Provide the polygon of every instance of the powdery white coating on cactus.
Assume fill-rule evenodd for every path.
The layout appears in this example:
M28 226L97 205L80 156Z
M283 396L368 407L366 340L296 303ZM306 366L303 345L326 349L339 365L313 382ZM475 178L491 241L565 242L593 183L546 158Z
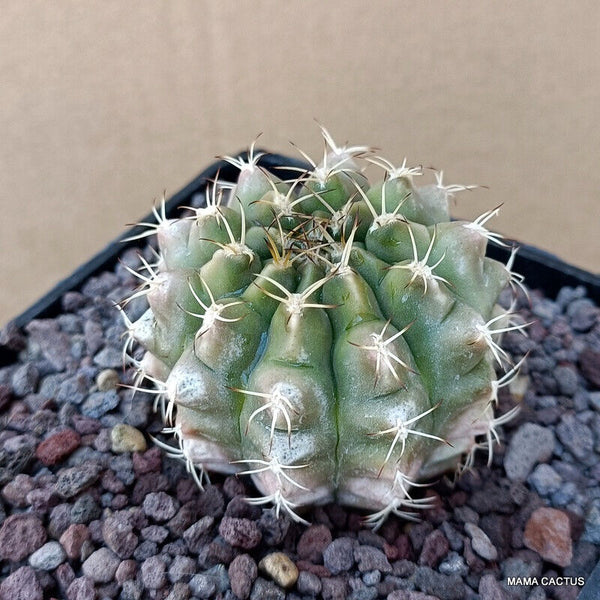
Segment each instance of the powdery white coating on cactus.
M499 389L513 381L524 359L514 364L499 342L503 333L526 327L496 303L504 286L524 290L522 277L513 272L514 252L506 266L485 256L487 242L506 245L501 236L485 228L500 207L485 212L472 223L450 221L448 202L458 193L478 186L443 185L441 171L433 184L415 185L422 167L395 166L366 146L338 146L323 127L325 146L320 164L303 153L312 168L285 182L262 169L253 143L247 160L225 157L241 171L236 185L215 182L207 193L207 208L194 209L181 219L167 219L163 206L153 210L158 223L148 225L147 235L157 234L159 253L155 264L142 263L135 297L146 295L151 308L136 322L131 323L122 309L128 335L123 355L137 367L136 390L148 378L167 426L164 432L175 434L176 446L159 442L172 456L181 457L200 486L210 471L251 475L262 496L248 500L255 504L271 504L300 522L302 506L333 501L372 511L366 522L377 528L391 514L415 520L415 510L429 506L418 490L441 473L468 469L478 448L487 451L490 461L498 427L515 413L494 416ZM363 172L368 163L384 170L383 179L371 185ZM146 348L146 356L138 363L129 357L134 341Z

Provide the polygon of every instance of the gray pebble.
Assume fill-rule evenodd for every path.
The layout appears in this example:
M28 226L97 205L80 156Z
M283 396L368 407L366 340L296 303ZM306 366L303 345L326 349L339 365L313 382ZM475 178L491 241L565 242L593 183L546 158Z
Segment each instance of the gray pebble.
M585 529L582 538L582 540L596 544L600 544L600 500L597 499L592 502L585 517Z
M378 595L378 590L374 587L365 587L367 586L354 589L348 597L348 600L375 600Z
M534 303L532 309L532 313L537 317L543 321L546 326L560 313L560 307L556 303L549 299L544 298L539 301Z
M112 551L123 560L132 556L138 544L138 536L134 533L131 521L122 511L107 518L104 522L102 528L102 534L105 542Z
M392 568L383 552L375 547L364 545L366 546L356 546L354 549L354 558L357 563L359 571L362 573L369 571L377 570L383 573L392 573Z
M43 397L48 399L57 398L61 384L68 378L64 373L59 373L57 374L51 374L42 377L38 387L38 394Z
M536 552L529 550L521 551L519 555L506 558L502 563L501 568L502 576L505 581L509 577L539 577L542 573L543 564L541 558Z
M496 560L498 556L497 550L488 537L477 525L470 523L465 523L465 529L472 541L472 548L478 555L487 560Z
M35 365L31 363L25 363L16 369L12 377L12 386L14 394L22 397L35 392L36 390L39 379L39 372Z
M81 374L77 374L62 381L56 395L57 402L64 404L64 403L81 404L86 397L89 391L89 383L88 378Z
M188 582L197 571L196 561L187 556L175 556L171 564L168 569L168 578L171 583L182 582Z
M541 496L547 496L555 492L560 488L562 481L561 477L549 464L543 463L537 466L527 480L536 490Z
M107 346L96 354L93 359L95 364L99 367L105 369L109 368L114 369L119 368L123 362L123 358L121 349L111 346Z
M38 345L43 355L54 370L58 372L65 370L67 359L70 355L70 350L71 344L69 336L59 330L57 321L50 319L36 319L29 322L25 328L32 341Z
M556 298L556 304L563 310L567 309L568 305L572 302L580 298L583 298L586 294L586 290L584 286L578 286L574 288L570 286L563 286L559 291Z
M115 574L120 562L119 558L108 548L102 547L92 553L85 561L82 566L82 572L93 581L99 583L107 583L113 580Z
M91 298L100 297L104 297L116 287L118 286L118 277L113 272L107 271L103 271L100 275L89 278L84 284L81 289L82 294Z
M197 554L205 543L209 532L214 522L214 517L210 516L205 516L186 529L183 534L183 538L190 552Z
M447 556L445 560L439 565L438 569L442 574L449 575L459 575L462 577L466 576L469 570L464 560L463 556L452 550Z
M552 495L551 499L553 506L565 506L576 496L577 492L577 485L571 481L567 481Z
M296 585L299 592L310 596L316 596L321 593L322 586L319 577L314 574L307 571L300 571Z
M228 572L226 568L223 564L218 564L206 570L206 574L213 578L217 588L217 591L222 593L230 589L230 582Z
M101 517L102 510L91 494L84 494L78 498L73 505L70 517L72 523L86 524Z
M478 590L480 597L492 600L510 600L510 596L495 578L493 574L485 574L480 580Z
M191 596L191 591L188 584L183 582L179 582L171 585L171 590L165 600L188 600ZM225 598L224 600L230 600Z
M548 461L551 457L555 446L555 439L552 430L533 423L524 423L513 436L509 444L504 457L504 467L508 477L513 481L525 481L536 463Z
M323 552L323 562L325 567L334 575L350 570L354 564L354 546L356 542L350 538L342 537L333 541L327 546Z
M128 580L123 583L121 595L120 593L119 600L141 600L143 593L143 586L141 582L134 580ZM92 599L95 598L95 593L92 597Z
M160 556L152 556L143 561L141 568L141 579L146 589L154 590L162 588L166 583L166 564L164 559Z
M590 404L596 411L600 412L600 391L596 391L592 392L588 392L588 399Z
M271 581L267 581L259 576L255 582L251 591L250 600L285 600L285 593L281 588Z
M81 406L81 412L85 415L95 419L97 419L101 417L118 406L120 399L116 390L110 390L107 392L95 392L89 395L88 397Z
M56 541L49 541L31 555L29 558L29 563L33 568L48 571L55 569L66 559L66 554L60 543Z
M169 533L168 529L165 527L157 525L151 525L142 529L141 532L142 539L147 540L161 544L168 537Z
M578 388L578 379L576 371L571 367L559 365L554 369L554 374L560 394L567 396L573 396L576 392Z
M189 586L193 594L197 597L203 599L208 599L214 597L217 587L213 578L204 573L198 573L189 582Z
M138 561L143 561L157 554L158 550L158 545L154 542L153 542L147 540L140 543L135 550L133 556Z
M372 570L374 571L369 571L363 574L362 581L368 586L374 586L381 581L381 572L377 570Z
M85 305L86 301L85 297L79 292L75 291L68 291L63 295L61 299L61 303L62 309L66 312L74 312L81 308Z
M104 335L101 324L94 320L87 319L84 324L84 338L86 342L87 350L89 355L92 356L96 354L104 344Z
M135 480L135 475L132 458L127 454L121 454L112 458L110 462L110 467L120 481L126 485L131 485ZM110 448L110 430L107 430L108 447Z
M164 492L154 492L147 495L143 502L143 509L145 514L156 521L163 522L168 520L175 516L179 507L179 502L169 495Z
M594 440L593 435L589 427L579 421L573 413L567 413L562 416L561 420L556 429L558 438L565 447L577 458L586 464L593 464L589 461L594 458Z
M585 332L590 330L594 325L598 319L599 313L598 307L594 305L593 301L587 298L580 298L570 303L566 312L570 320L570 323L574 330L580 332Z
M55 487L57 493L64 498L70 498L92 485L98 480L101 470L97 464L91 463L85 463L77 466L60 470Z
M464 600L465 594L465 586L461 578L457 575L444 575L435 571L431 567L421 566L415 570L414 579L414 583L416 588L430 595L436 596L442 600Z

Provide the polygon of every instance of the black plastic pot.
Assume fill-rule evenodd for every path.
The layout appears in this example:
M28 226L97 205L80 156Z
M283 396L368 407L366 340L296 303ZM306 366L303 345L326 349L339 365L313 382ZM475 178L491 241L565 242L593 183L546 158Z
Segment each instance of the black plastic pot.
M567 263L553 255L528 245L521 245L514 265L515 271L524 275L528 287L541 290L549 297L554 298L562 286L585 286L588 297L600 304L600 275L590 273ZM123 250L129 246L135 246L139 242L123 240L143 231L141 227L126 232L109 244L91 259L58 284L39 300L9 323L13 327L22 328L30 321L37 318L53 317L60 313L60 298L68 291L79 289L87 279L104 270L109 270L114 266ZM237 177L238 169L225 161L218 161L208 167L180 191L173 195L166 204L166 216L175 216L179 206L190 205L194 196L204 192L208 182L218 175L221 180L232 181ZM283 178L297 176L297 171L281 169L281 165L292 168L308 168L306 164L301 161L274 154L266 154L259 161L259 165ZM590 600L600 598L600 563L591 574L579 597L580 600ZM491 257L506 262L510 254L510 249L492 245L488 252ZM9 364L17 358L14 352L0 346L0 365ZM141 220L147 222L155 222L154 216L150 214ZM243 152L236 155L241 158L247 158L247 153Z

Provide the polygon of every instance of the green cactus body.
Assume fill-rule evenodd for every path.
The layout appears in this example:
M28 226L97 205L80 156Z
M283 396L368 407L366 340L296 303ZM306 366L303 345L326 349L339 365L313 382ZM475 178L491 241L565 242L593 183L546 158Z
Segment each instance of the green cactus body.
M421 170L394 166L362 147L339 148L324 129L326 148L323 161L291 182L282 182L259 167L252 148L248 162L227 158L241 170L238 182L229 192L213 184L206 207L175 221L157 213L158 267L144 264L139 276L144 284L134 295L146 294L150 308L137 323L126 320L130 339L143 345L147 352L137 369L154 383L164 417L179 446L165 446L184 460L201 486L204 472L250 473L262 496L248 500L257 504L272 503L298 520L300 507L333 501L373 511L367 521L377 527L392 513L413 519L412 509L428 506L412 489L443 472L469 464L477 447L493 444L499 419L493 415L498 388L515 376L517 368L498 344L502 332L524 328L496 304L505 285L520 285L521 279L506 266L484 256L488 240L503 243L483 226L496 210L471 223L449 220L448 200L455 193L473 186L445 186L440 182L419 187L413 182ZM359 165L363 158L385 169L385 179L370 185ZM498 380L497 366L508 371Z

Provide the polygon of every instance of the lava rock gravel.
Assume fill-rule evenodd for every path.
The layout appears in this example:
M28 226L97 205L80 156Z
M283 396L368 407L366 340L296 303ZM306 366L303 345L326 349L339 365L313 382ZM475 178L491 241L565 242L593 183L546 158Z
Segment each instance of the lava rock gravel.
M309 599L396 600L574 600L600 556L600 311L581 288L563 288L554 300L533 289L530 300L521 297L517 308L523 321L533 321L528 336L508 332L504 344L515 359L529 353L517 388L499 390L500 415L520 401L522 409L515 419L497 428L502 441L495 449L491 466L486 466L487 452L480 452L472 468L453 484L445 477L421 491L434 502L418 524L391 517L376 533L364 528L362 513L332 504L306 511L309 528L269 509L250 506L243 499L256 493L248 478L215 476L202 492L197 488L182 465L151 444L150 436L159 436L162 425L152 410L153 396L116 385L132 383L133 371L121 369L121 321L113 304L130 294L137 283L123 265L136 266L141 259L129 249L113 272L102 272L62 298L62 312L54 318L33 320L21 332L9 325L0 334L0 342L17 359L0 367L0 600L182 599L217 598L225 600ZM133 316L143 314L145 299L134 299L128 309ZM523 585L508 585L512 577L531 578ZM567 578L567 585L555 585L557 577Z

